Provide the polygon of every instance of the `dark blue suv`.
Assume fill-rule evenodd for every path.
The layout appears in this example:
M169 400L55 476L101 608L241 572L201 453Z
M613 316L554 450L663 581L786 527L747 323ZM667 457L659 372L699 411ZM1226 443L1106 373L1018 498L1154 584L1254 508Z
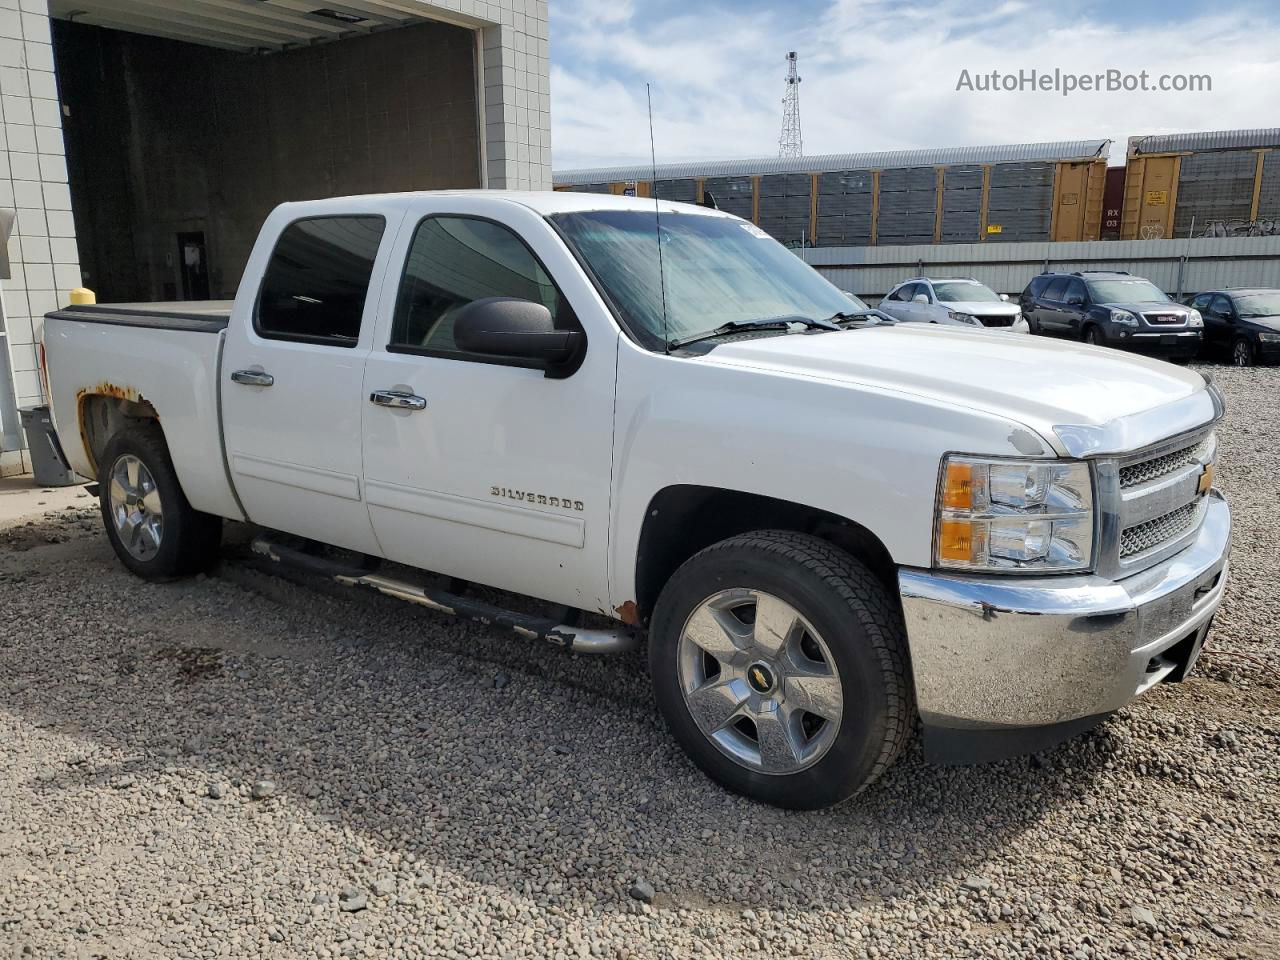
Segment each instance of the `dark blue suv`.
M1203 319L1198 311L1174 301L1149 280L1121 272L1084 271L1072 273L1043 273L1033 279L1021 295L1020 304L1031 333L1069 337L1093 344L1139 351L1175 360L1191 359L1200 351L1203 335Z

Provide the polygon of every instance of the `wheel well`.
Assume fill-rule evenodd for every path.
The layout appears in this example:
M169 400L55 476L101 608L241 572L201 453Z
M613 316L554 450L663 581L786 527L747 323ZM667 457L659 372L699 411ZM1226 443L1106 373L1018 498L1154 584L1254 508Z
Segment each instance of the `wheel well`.
M660 491L650 502L639 541L636 572L637 614L640 622L647 622L664 584L682 563L709 545L752 530L779 529L812 534L843 549L863 562L885 585L892 597L897 594L896 567L886 547L870 530L843 517L805 505L753 494L693 485L676 485Z
M84 448L96 477L101 456L111 438L124 429L142 423L159 424L159 416L152 404L141 397L135 398L93 393L82 395L79 400L79 425Z

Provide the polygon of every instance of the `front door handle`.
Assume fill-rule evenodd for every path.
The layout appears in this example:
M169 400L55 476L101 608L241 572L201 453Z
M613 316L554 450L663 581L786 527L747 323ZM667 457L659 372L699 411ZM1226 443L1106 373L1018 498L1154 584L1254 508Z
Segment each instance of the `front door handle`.
M378 390L370 393L370 401L374 404L395 409L400 409L414 411L426 409L427 399L408 392L393 390Z
M240 384L264 387L271 387L274 382L274 376L259 370L238 370L231 373L230 378L233 382Z

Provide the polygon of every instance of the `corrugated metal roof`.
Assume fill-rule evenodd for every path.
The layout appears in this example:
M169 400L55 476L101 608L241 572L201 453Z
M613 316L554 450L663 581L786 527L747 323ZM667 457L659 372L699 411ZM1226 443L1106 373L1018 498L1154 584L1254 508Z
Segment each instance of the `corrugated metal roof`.
M1004 162L1085 160L1106 155L1110 140L1088 140L1006 145L994 145L877 152L817 155L797 158L763 158L659 164L656 169L657 179L762 175L785 173L817 173L840 170L897 168L902 167ZM553 171L553 183L563 185L654 179L654 171L648 164Z
M1220 131L1207 131L1143 136L1130 138L1129 151L1130 155L1185 151L1201 151L1280 146L1280 128L1262 128Z

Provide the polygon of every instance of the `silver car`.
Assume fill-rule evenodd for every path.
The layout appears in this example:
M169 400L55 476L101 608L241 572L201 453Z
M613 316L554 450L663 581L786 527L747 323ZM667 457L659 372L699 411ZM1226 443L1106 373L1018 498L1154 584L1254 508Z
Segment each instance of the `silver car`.
M923 322L998 329L1025 333L1030 330L1018 304L1009 302L1007 294L997 294L984 284L971 278L937 278L917 277L901 282L877 305L880 310L903 322Z

